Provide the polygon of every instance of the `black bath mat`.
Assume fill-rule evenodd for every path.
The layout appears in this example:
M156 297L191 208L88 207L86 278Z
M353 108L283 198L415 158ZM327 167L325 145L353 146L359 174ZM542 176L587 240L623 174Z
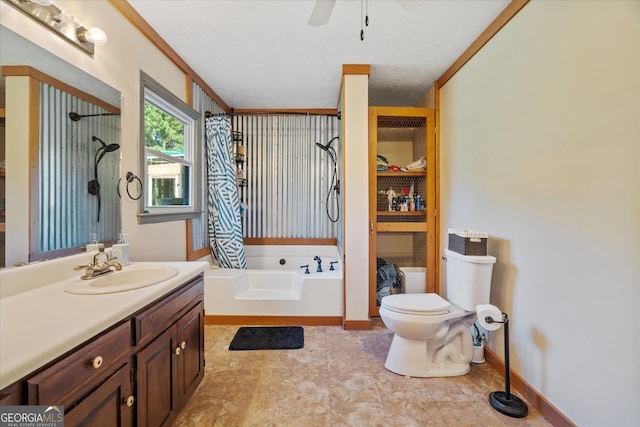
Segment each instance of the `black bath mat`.
M295 349L303 348L304 344L304 335L303 328L299 326L289 326L285 327L243 327L239 328L230 345L228 350L272 350Z

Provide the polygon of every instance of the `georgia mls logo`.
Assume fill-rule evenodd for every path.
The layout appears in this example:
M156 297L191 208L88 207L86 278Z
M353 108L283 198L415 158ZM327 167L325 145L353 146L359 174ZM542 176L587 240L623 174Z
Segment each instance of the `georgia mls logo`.
M64 427L64 410L63 406L5 406L0 408L0 427Z

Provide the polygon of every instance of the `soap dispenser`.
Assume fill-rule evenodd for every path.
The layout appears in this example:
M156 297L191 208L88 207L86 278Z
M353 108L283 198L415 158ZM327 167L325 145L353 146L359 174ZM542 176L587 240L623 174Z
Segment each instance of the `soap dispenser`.
M95 233L91 234L91 243L86 245L86 250L87 252L98 251L101 249L105 250L104 249L104 244L102 243L98 243L97 239L97 235Z
M127 266L130 262L130 251L129 244L124 241L123 235L124 234L120 233L118 242L112 245L112 252L111 252L113 259L117 262L122 266Z

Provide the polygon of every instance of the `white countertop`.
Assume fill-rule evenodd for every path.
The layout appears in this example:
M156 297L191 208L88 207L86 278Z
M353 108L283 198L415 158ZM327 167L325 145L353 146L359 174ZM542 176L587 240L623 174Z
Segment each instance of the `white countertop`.
M209 267L207 262L141 262L130 264L141 267L161 264L176 267L179 271L177 275L161 283L130 291L98 295L78 295L66 293L63 289L70 279L82 274L74 271L71 277L62 279L55 274L50 275L51 279L61 279L45 284L34 284L34 280L28 276L29 266L19 268L4 275L0 275L0 285L5 289L0 299L0 389L2 389L113 325L119 322L153 301L163 296ZM25 272L19 280L20 284L16 286L16 277L21 269ZM42 273L46 265L39 267Z

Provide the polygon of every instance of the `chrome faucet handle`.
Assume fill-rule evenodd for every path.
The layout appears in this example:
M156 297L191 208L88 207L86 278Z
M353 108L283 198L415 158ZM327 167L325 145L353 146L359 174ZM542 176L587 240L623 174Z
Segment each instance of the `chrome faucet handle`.
M335 270L334 265L335 264L339 262L340 261L331 261L330 264L330 271L334 271Z
M301 268L305 268L304 274L310 274L309 269L309 265L307 264L308 265L303 265L299 267Z

